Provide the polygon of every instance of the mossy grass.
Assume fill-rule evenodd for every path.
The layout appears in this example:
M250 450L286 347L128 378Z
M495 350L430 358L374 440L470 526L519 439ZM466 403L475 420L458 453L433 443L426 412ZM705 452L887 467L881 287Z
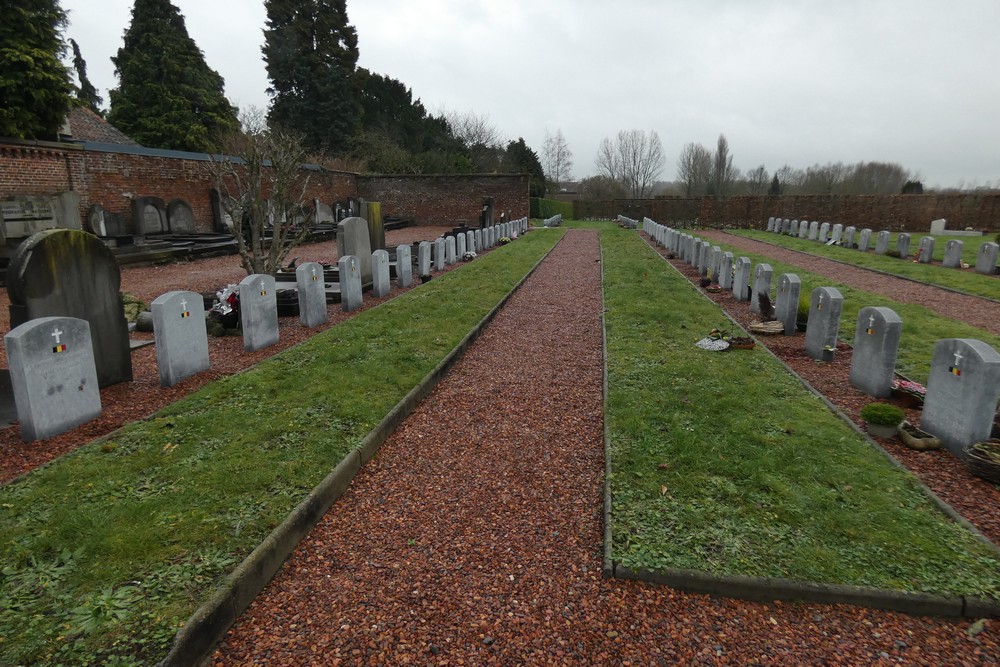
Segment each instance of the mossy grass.
M981 274L968 270L962 271L941 266L913 262L917 255L922 234L911 234L910 256L909 260L877 255L873 252L863 253L855 249L836 246L828 246L804 239L755 230L729 230L731 233L818 256L842 261L862 267L874 269L891 274L1000 301L1000 278ZM942 261L946 242L953 239L964 241L963 260L974 268L977 254L982 243L991 241L993 237L960 237L938 236L935 242L934 260ZM895 250L898 233L892 233L889 248ZM876 241L873 233L872 249Z
M701 297L691 283L655 254L636 233L611 228L602 233L607 340L609 448L613 561L629 567L694 569L720 575L762 576L945 594L973 594L1000 598L1000 560L990 548L940 512L923 492L913 476L893 466L764 351L718 353L700 350L693 344L714 328L734 328L716 305Z
M422 378L426 376L564 234L560 229L529 235L328 330L243 373L212 384L102 442L88 444L25 477L0 488L0 628L0 664L152 664L162 657L178 628L223 579Z

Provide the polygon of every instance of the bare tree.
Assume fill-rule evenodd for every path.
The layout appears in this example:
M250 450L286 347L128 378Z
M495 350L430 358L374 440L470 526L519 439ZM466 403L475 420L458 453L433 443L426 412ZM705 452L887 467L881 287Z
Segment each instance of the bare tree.
M729 151L728 142L724 134L720 134L717 143L717 147L712 159L712 176L713 194L720 199L725 197L730 191L733 183L738 177L738 172L732 165L733 158Z
M909 172L897 163L868 162L866 163L859 163L850 167L844 182L844 190L851 194L897 194L910 177Z
M232 220L242 265L248 274L275 274L290 251L308 238L314 218L314 211L307 204L308 176L304 176L301 168L308 155L300 137L284 130L268 126L264 112L254 108L241 113L242 129L223 140L221 145L225 155L212 157L209 166L221 196L223 208Z
M619 180L610 178L606 175L595 175L583 179L580 183L580 193L584 200L602 200L619 198L625 193Z
M747 193L754 196L766 194L770 184L770 177L767 170L763 164L747 172L744 181L746 185Z
M487 115L479 115L470 110L463 113L457 112L442 112L453 135L470 148L478 146L490 148L502 148L504 143L500 132Z
M600 173L622 183L630 198L647 198L652 186L663 169L664 157L661 140L655 130L651 130L648 135L640 130L621 131L613 143L610 138L602 139L594 165Z
M559 192L560 184L571 179L572 153L560 128L553 137L546 130L543 148L543 159L545 171L549 181L554 191Z
M804 181L804 173L802 170L793 168L789 165L785 164L775 172L775 176L778 180L781 192L781 194L789 195L798 193Z
M712 155L703 145L695 143L689 143L682 149L677 162L677 179L684 191L685 196L690 197L704 194L711 177L711 171Z

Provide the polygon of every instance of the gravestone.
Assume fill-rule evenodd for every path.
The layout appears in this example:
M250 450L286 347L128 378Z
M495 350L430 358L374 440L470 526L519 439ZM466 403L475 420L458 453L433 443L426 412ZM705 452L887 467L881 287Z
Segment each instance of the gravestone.
M759 295L764 292L770 299L770 291L773 269L768 263L761 263L756 266L754 271L753 286L750 301L750 311L759 315L761 314L761 308L759 300Z
M377 298L388 295L391 291L390 262L388 251L380 249L374 252L372 257L373 271L373 276L372 295Z
M7 270L6 283L10 299L10 323L15 327L29 320L49 316L74 317L86 320L89 324L99 387L132 380L132 364L127 323L119 290L121 279L118 263L108 246L94 236L82 231L54 229L36 233L20 244Z
M890 397L902 328L902 321L893 310L883 307L865 307L860 310L857 319L849 378L851 384L871 396L881 398Z
M711 244L706 241L702 241L699 259L699 275L706 276L711 272Z
M456 263L456 242L454 236L449 236L445 238L445 264L450 266Z
M128 235L124 217L121 213L112 213L104 210L100 205L95 204L91 206L87 216L87 229L96 236L107 238L112 238L126 236L130 236Z
M378 202L366 202L366 219L369 238L369 252L379 249L385 248L385 234L381 209L381 204ZM362 274L364 277L363 265L362 261Z
M852 248L855 244L855 238L857 234L856 227L852 226L848 226L844 231L844 242L843 244L847 247Z
M469 231L465 233L466 239L466 248L467 252L478 252L478 248L476 244L474 232L473 231Z
M306 262L297 266L295 271L300 323L309 329L321 325L328 321L328 316L323 265L317 262Z
M829 238L830 226L830 222L823 222L820 227L817 239L820 243L826 243Z
M906 259L909 257L910 243L911 236L906 233L900 233L897 238L897 251L901 259Z
M431 262L432 254L431 249L432 247L430 242L426 241L421 241L418 246L417 266L418 270L418 276L423 277L431 274Z
M935 239L929 236L926 236L922 238L919 246L918 259L920 263L931 263L933 258Z
M885 230L879 232L877 236L875 252L879 255L884 255L888 250L890 239L890 233Z
M169 231L165 201L157 197L138 197L131 200L133 233L137 236L141 236L165 233Z
M335 213L331 206L322 202L314 198L315 224L323 224L327 223L334 224L337 222Z
M868 252L870 248L871 241L872 231L871 229L862 229L860 236L859 247L858 249L862 252Z
M791 226L791 221L788 219L783 219L780 229L780 233L785 234L789 234Z
M476 229L473 233L475 243L475 247L477 252L482 252L485 248L484 244L484 240L482 230Z
M48 196L12 195L0 201L0 246L11 240L27 238L40 231L51 229L82 230L79 212L80 196L78 192L70 191Z
M223 196L217 188L212 188L210 192L210 199L213 217L214 229L218 232L231 234L235 232L235 227L234 222L231 216L226 210L226 206L223 201Z
M279 337L275 277L265 274L250 274L239 283L239 298L240 316L243 335L244 351L251 352L262 349L277 343Z
M21 438L26 442L53 437L101 415L101 401L94 358L91 345L90 327L87 321L71 317L41 317L19 325L5 335L4 339Z
M722 252L720 246L713 246L710 254L709 273L713 284L718 284L721 271Z
M1000 393L1000 353L980 340L951 338L939 340L935 345L921 420L921 428L940 438L951 452L964 459L964 449L967 445L989 438Z
M350 255L338 258L338 269L340 284L341 307L346 312L351 312L363 306L362 283L360 269L360 263L357 257Z
M801 288L801 282L796 274L782 274L779 278L775 303L775 319L783 324L783 335L792 335L796 332L798 307Z
M466 235L463 233L458 233L455 238L456 252L456 259L460 261L464 260L464 256L467 252L466 243Z
M803 220L799 222L799 231L798 238L803 239L807 238L809 231L809 225L807 221Z
M412 283L412 269L411 246L407 244L402 244L397 247L396 252L396 263L397 285L401 288L408 288Z
M437 272L443 271L446 264L446 253L445 242L443 238L439 238L434 241L433 247L434 255L434 270Z
M746 301L748 297L747 293L749 284L751 260L746 257L740 257L736 260L735 273L732 288L734 298L739 302Z
M809 232L808 239L813 241L817 240L819 232L820 226L819 221L811 221L809 227Z
M151 304L157 364L161 386L169 387L210 367L208 343L203 300L199 293L190 291L170 291L156 298Z
M811 293L811 302L805 338L805 347L807 355L811 358L823 361L833 360L843 303L843 298L838 289L831 287L818 287Z
M691 242L691 250L689 254L689 265L697 268L700 261L700 257L702 248L702 243L700 238L694 237Z
M357 258L359 275L363 285L369 285L372 279L371 258L372 251L368 224L362 217L349 217L338 223L337 234L338 256L343 257L349 255Z
M776 228L775 227L775 222L776 222L774 217L769 217L767 223L767 231L772 232L774 232Z
M731 290L733 283L733 253L728 251L722 253L719 272L719 283L720 287L726 290Z
M191 207L184 199L172 199L166 208L167 220L169 231L174 234L188 234L196 232L195 218Z
M992 275L996 273L997 262L1000 255L1000 245L992 242L986 242L981 245L977 257L975 271L982 274L988 275Z
M840 222L832 226L831 233L831 237L830 237L833 242L838 244L841 243L843 235L843 226Z
M945 252L943 262L943 266L947 268L961 268L964 245L963 241L953 240L946 241Z
M789 230L789 235L795 237L799 236L800 229L800 225L798 220L792 220Z

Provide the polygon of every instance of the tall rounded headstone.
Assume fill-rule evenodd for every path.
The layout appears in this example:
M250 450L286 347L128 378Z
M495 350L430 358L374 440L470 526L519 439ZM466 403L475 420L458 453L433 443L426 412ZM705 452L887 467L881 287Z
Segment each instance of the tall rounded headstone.
M989 345L978 339L939 339L935 345L927 386L924 407L921 417L921 428L940 438L952 453L964 458L964 448L968 445L989 437L1000 393L1000 354Z
M902 327L902 321L894 311L885 307L865 307L860 310L856 323L854 342L849 378L851 384L867 394L875 397L884 398L890 396Z

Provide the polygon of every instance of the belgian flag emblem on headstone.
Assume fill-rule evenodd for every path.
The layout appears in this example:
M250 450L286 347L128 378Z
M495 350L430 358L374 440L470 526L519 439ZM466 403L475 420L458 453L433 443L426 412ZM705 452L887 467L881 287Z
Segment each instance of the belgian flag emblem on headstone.
M952 366L950 367L949 368L949 372L954 375L957 376L961 376L962 373L960 368L956 366Z
M182 311L181 315L181 319L190 317L191 314L190 311L184 310L186 311Z
M60 353L65 352L67 348L66 344L56 344L52 349L53 353Z

